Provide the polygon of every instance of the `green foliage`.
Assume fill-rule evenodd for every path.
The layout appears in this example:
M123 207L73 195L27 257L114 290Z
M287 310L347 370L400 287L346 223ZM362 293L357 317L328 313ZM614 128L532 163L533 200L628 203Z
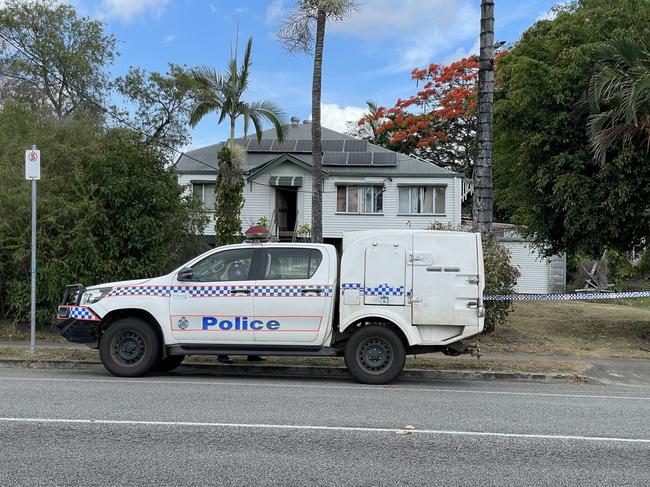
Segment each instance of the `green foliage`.
M650 277L650 247L647 247L641 256L635 270L637 274L643 277Z
M218 154L219 168L215 190L215 212L216 222L215 231L216 247L240 242L242 233L240 215L244 203L243 190L245 185L243 172L239 166L233 163L230 149L225 145Z
M168 72L164 74L156 72L147 72L140 68L131 67L126 75L115 80L115 85L119 93L136 106L135 112L132 117L136 126L144 133L149 134L147 142L174 148L189 143L188 122L192 104L194 100L193 91L195 87L193 79L188 71L182 67L175 64L170 64Z
M560 8L555 19L539 21L524 33L521 39L500 61L495 101L494 184L499 217L523 225L530 236L549 253L564 251L570 254L581 251L589 255L600 255L605 247L625 251L650 233L650 171L645 147L627 147L612 154L610 163L603 165L593 159L587 134L588 113L584 101L595 63L595 47L606 39L628 35L641 38L650 36L650 0L621 0L615 3L604 0L582 0Z
M270 227L270 222L268 217L264 216L261 216L256 223L256 225L261 226L267 229L271 228Z
M588 129L591 147L597 159L602 162L606 161L608 149L621 145L626 146L632 144L647 146L650 141L650 50L644 41L627 37L604 42L597 51L597 62L588 93L592 113L589 118Z
M98 108L79 95L80 91L97 100L103 99L108 85L106 70L115 56L115 37L104 34L102 23L96 20L78 17L74 7L52 0L9 0L0 11L0 80L0 93L3 99L11 99L30 104L34 108L51 110L57 118L64 118L77 111L96 112Z
M245 137L252 122L257 137L260 141L263 129L262 125L265 120L271 122L275 129L278 140L282 141L286 133L284 122L285 115L279 106L269 101L262 101L248 102L242 99L249 85L253 37L250 37L247 43L242 64L238 66L238 60L236 56L232 56L225 74L221 74L211 67L204 66L194 69L192 73L196 87L196 100L190 118L190 123L193 127L203 118L214 111L219 114L219 124L228 117L230 124L230 147L234 146L236 119L243 118Z
M517 280L520 274L517 268L510 263L510 256L508 252L497 240L494 236L483 236L482 240L485 275L486 280L484 294L491 294L504 295L514 293ZM485 325L484 332L491 332L495 330L497 325L503 323L513 308L513 301L491 301L485 303L486 310Z
M94 119L60 121L44 118L20 105L6 103L0 111L0 242L0 316L20 321L27 320L29 313L30 233L30 187L23 174L24 150L36 142L42 152L42 179L38 184L37 268L38 323L51 323L64 285L76 282L89 284L159 275L180 264L179 260L200 250L197 237L206 222L197 207L185 196L163 154L143 143L138 134L123 130L104 130Z

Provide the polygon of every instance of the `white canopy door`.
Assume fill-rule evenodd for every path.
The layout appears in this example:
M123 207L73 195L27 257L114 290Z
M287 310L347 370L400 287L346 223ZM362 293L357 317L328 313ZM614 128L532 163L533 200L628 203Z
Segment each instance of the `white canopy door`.
M477 241L475 235L460 232L436 233L414 233L413 238L412 270L413 274L412 319L414 325L478 326L479 320L477 309L479 294L479 287Z
M366 248L365 255L364 305L383 305L404 306L406 302L406 246L396 238L394 243L373 243Z

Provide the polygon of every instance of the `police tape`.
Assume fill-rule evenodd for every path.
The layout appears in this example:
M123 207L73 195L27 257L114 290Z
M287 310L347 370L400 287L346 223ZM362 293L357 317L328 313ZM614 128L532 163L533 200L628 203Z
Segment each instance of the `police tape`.
M628 292L610 292L588 293L558 294L523 294L501 295L483 295L483 301L554 301L577 300L621 299L634 298L650 297L650 291L630 291Z

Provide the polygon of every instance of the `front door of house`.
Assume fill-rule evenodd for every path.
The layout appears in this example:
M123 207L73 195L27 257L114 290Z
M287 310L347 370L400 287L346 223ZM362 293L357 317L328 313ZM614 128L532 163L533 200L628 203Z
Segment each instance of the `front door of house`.
M281 187L276 187L276 219L279 232L294 232L297 218L297 188Z

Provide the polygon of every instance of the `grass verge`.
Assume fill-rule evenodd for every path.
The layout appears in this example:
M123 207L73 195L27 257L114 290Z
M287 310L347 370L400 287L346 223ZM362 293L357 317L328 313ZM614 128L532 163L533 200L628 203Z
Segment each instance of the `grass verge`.
M550 302L517 302L506 323L498 326L496 332L480 337L482 351L496 353L554 355L591 358L641 358L650 359L650 299L634 299L611 302L588 302L584 301Z
M424 355L416 357L407 357L406 368L410 369L433 370L450 370L504 372L581 374L590 366L586 363L581 361L554 361L502 360L456 359L449 357L436 357ZM31 361L46 360L64 361L71 360L80 360L99 361L99 356L97 350L87 349L48 349L38 350L33 356L26 348L12 347L0 347L0 359L18 359ZM343 358L281 357L268 357L263 365L306 366L344 366ZM188 364L197 363L217 363L215 356L192 356L187 358L184 363ZM245 357L232 357L236 365L243 365L247 364Z

